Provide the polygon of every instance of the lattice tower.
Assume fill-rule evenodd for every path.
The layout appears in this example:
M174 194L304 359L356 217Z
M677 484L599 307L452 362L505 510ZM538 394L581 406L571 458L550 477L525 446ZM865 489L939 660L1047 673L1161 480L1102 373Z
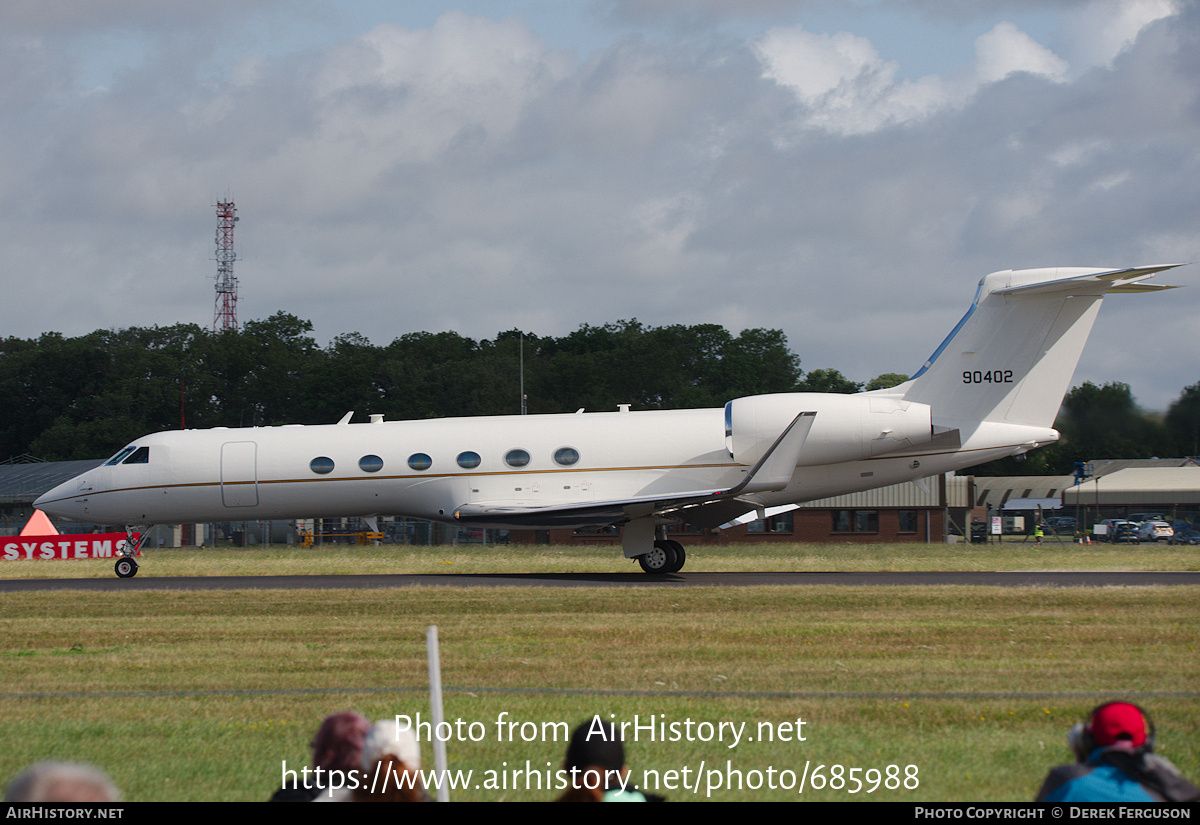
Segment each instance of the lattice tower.
M238 330L237 311L237 293L238 285L233 266L236 258L234 247L234 226L238 219L234 202L230 199L216 203L218 222L215 241L218 269L215 288L216 292L213 327L214 331Z

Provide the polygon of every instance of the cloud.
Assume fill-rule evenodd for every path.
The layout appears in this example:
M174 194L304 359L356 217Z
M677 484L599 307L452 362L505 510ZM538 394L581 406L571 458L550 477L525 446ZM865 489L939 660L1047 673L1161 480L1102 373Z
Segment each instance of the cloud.
M754 44L763 65L764 76L790 89L805 107L802 125L850 135L926 118L946 109L962 107L981 87L1022 71L1059 83L1066 77L1067 64L1010 22L1002 22L975 40L976 63L946 77L931 75L915 81L896 79L898 64L882 59L868 40L843 31L834 35L810 33L799 26L771 29Z
M1090 68L1109 66L1116 57L1133 45L1142 31L1154 22L1176 15L1180 10L1183 0L1093 0L1068 10L1064 15L1064 39L1071 64L1077 73Z
M37 36L53 36L76 33L93 34L98 31L131 30L175 31L217 21L227 15L279 4L277 0L191 0L185 3L173 3L160 0L59 0L49 3L38 0L6 0L0 7L0 26L10 34L16 33Z
M1045 77L1059 82L1065 78L1068 67L1066 62L1038 43L1011 23L1002 22L976 40L977 61L974 74L977 84L992 83L1003 79L1016 72L1024 72Z
M66 35L27 28L0 34L0 187L6 294L0 320L9 336L186 321L212 323L214 201L231 193L240 207L237 237L243 320L284 310L313 320L320 339L355 330L380 343L409 331L453 329L478 338L517 326L544 336L634 316L649 324L707 322L784 329L807 369L831 366L858 380L916 368L958 319L982 274L1011 267L1156 263L1196 259L1200 130L1198 13L1190 7L1142 26L1109 62L1080 71L1077 52L1041 44L1013 23L997 23L975 39L975 59L942 74L910 79L863 34L774 25L742 40L721 36L663 41L624 30L587 55L555 50L526 22L448 12L428 26L381 22L351 36L282 51L251 39L214 64L214 40L161 20L126 68L97 90L79 82L86 71ZM1189 362L1149 350L1167 306L1158 295L1107 303L1077 379L1129 381L1143 404L1162 407L1187 382ZM1172 346L1183 354L1200 348L1200 332L1183 322L1170 325ZM1196 288L1171 294L1170 314L1185 319L1200 310ZM1081 7L1063 25L1092 26ZM1132 329L1147 343L1130 347Z

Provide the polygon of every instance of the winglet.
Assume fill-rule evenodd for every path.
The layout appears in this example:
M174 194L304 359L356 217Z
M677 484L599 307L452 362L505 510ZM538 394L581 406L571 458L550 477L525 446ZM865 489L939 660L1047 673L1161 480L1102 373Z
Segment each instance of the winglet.
M804 445L816 417L816 411L804 411L799 413L739 483L722 494L726 496L735 496L740 494L780 490L787 486L794 472Z

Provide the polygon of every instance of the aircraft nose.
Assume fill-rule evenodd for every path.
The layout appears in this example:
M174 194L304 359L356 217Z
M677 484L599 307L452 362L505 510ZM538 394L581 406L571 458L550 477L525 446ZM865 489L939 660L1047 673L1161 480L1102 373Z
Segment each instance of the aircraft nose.
M74 498L80 494L80 479L76 478L69 481L59 484L36 499L33 503L34 507L54 516L73 518L84 512L82 506L74 501Z

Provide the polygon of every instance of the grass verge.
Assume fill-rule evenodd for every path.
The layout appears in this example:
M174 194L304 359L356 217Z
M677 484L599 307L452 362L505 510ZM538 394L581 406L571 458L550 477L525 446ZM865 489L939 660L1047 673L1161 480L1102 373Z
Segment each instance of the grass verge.
M1128 696L1151 709L1159 730L1159 749L1193 779L1200 773L1200 706L1195 693L1200 664L1196 588L883 588L758 587L729 589L492 589L410 588L391 590L6 594L0 607L5 629L0 665L5 687L0 699L0 775L6 778L41 757L84 759L108 769L130 800L256 800L268 797L284 769L305 765L309 738L325 713L351 706L374 718L428 713L423 628L439 625L448 717L467 726L448 745L452 769L473 771L469 787L452 795L459 800L545 800L556 796L544 773L562 762L564 730L596 712L617 721L687 725L672 742L644 732L626 748L636 781L675 799L708 798L678 786L702 776L721 800L816 799L838 800L991 801L1031 799L1049 766L1068 760L1064 733L1092 706L1107 697ZM810 778L819 764L827 781L837 766L882 771L895 764L900 787L850 793L850 787L813 789ZM916 789L902 787L907 765L916 765ZM795 786L807 763L810 780L802 795ZM743 738L731 748L731 732L740 724ZM497 721L519 723L507 735Z
M808 571L1141 570L1200 570L1200 552L1196 547L1159 544L1082 546L1051 541L1039 546L1031 542L1008 541L986 545L897 543L887 544L739 544L688 547L687 572ZM358 547L331 545L319 549L277 545L264 548L152 549L145 551L138 577L225 575L312 575L361 574L638 572L637 562L624 559L618 546L557 546L475 545ZM19 560L0 563L0 578L100 578L113 576L111 560Z

